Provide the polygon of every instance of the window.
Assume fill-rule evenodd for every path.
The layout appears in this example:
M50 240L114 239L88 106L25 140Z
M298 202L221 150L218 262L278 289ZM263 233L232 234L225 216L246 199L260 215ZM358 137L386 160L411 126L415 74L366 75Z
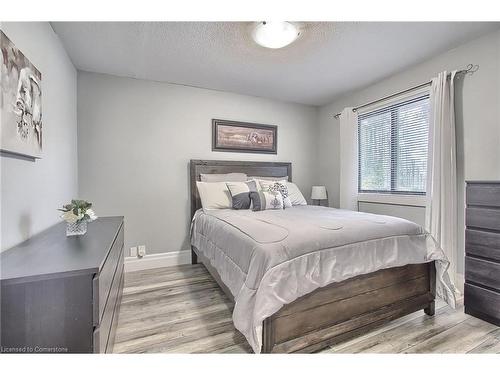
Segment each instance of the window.
M426 190L427 160L429 117L429 95L424 95L363 114L358 115L359 165L358 188L360 193L392 193L424 195Z

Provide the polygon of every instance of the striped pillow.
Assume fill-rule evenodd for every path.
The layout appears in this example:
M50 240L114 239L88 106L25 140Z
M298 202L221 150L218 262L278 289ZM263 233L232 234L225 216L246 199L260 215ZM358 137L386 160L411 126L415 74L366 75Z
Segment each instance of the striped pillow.
M257 186L257 181L253 180L251 180L244 182L227 182L226 184L229 191L231 195L232 205L232 209L250 209L252 201L250 194L258 191Z
M264 190L260 190L259 192L255 192L249 193L252 199L253 209L255 211L260 211L272 209L283 209L284 207L283 196L278 192L272 192Z

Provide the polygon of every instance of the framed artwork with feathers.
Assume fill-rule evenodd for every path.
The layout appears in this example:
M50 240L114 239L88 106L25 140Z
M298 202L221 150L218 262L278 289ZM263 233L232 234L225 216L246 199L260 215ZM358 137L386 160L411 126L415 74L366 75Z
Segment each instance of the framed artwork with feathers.
M42 138L43 134L42 117L42 74L0 29L0 80L1 84L0 101L0 131L1 135L0 150L4 153L8 153L35 158L42 158Z

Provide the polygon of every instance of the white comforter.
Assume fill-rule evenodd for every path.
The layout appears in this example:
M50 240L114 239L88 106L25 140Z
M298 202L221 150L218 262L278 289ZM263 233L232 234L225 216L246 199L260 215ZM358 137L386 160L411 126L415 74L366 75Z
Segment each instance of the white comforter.
M415 223L399 218L314 206L297 206L283 210L271 210L255 212L248 210L198 210L193 219L191 237L191 243L207 257L235 298L233 317L235 327L243 333L256 353L260 353L262 341L262 321L278 311L281 307L318 288L353 277L382 269L410 264L424 263L436 260L437 276L437 293L451 305L455 306L454 288L446 272L449 263L445 255L430 235Z

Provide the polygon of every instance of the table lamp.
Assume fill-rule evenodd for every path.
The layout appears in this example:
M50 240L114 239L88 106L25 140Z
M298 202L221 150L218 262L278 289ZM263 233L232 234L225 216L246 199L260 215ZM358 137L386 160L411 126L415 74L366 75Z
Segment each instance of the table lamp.
M317 201L317 205L321 205L321 200L325 200L328 199L326 187L324 186L312 186L311 198L314 205L315 201Z

